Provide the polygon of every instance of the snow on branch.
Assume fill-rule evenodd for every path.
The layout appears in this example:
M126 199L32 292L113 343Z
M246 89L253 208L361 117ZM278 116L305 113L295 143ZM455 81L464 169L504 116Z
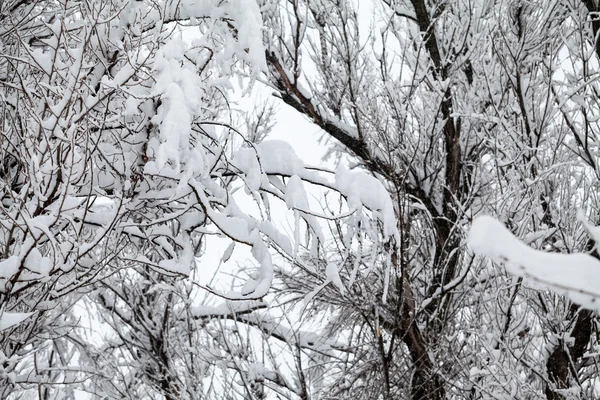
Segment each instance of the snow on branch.
M227 301L216 306L209 306L201 305L193 307L192 314L195 318L233 318L237 315L247 314L259 309L267 308L267 303L255 300L251 300L249 301Z
M374 212L384 227L384 237L394 236L399 242L399 233L396 224L396 219L392 202L389 193L378 179L361 171L349 171L341 165L336 172L336 186L339 191L347 197L349 206L352 209L360 210L363 205Z
M0 331L2 331L18 325L28 318L33 314L32 312L24 313L19 313L9 312L3 311L5 312L0 312Z
M514 236L504 225L494 218L487 216L482 216L474 219L468 238L468 244L474 253L489 257L492 261L505 264L508 271L516 275L529 278L538 287L551 290L555 292L566 296L574 302L586 308L600 311L600 261L587 254L572 254L550 253L533 249Z
M268 303L256 300L251 300L247 301L227 301L215 306L198 305L192 308L192 318L199 319L221 318L239 321L259 329L274 338L284 342L296 345L303 349L315 351L323 353L329 353L333 350L343 350L342 344L313 332L297 330L281 324L281 321L275 317L267 313L258 313L254 311L268 308Z

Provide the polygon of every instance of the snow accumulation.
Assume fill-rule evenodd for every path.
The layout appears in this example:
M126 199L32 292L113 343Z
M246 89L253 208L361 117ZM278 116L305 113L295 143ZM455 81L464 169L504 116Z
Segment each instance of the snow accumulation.
M229 318L233 317L238 320L254 326L266 332L269 332L271 336L284 340L285 342L298 344L301 348L317 351L326 354L337 348L342 348L343 344L339 343L335 340L313 332L294 329L283 324L280 317L273 316L267 311L268 305L265 301L250 300L248 301L227 301L216 306L200 305L193 307L192 314L194 318L211 318L216 317ZM250 311L264 310L261 312L252 312Z
M18 270L20 262L20 258L17 256L11 256L6 259L0 262L0 278L4 278L7 279L12 277Z
M307 194L301 178L315 175L306 169L303 161L299 158L290 144L280 140L267 140L258 144L253 148L242 148L237 151L233 159L233 163L245 176L245 182L250 190L257 191L261 186L268 187L274 182L268 180L267 174L274 174L286 176L290 176L286 186L277 185L284 193L284 199L288 208L294 210L296 222L295 235L295 246L293 251L295 255L300 240L299 229L299 219L303 218L314 232L322 243L325 239L316 217L309 213L310 209ZM289 248L285 243L283 249Z
M242 296L251 296L254 298L263 298L268 292L270 290L273 279L274 273L271 255L266 245L260 236L258 230L254 230L251 235L252 245L252 255L260 264L260 268L256 277L248 280L243 286L241 292Z
M380 181L374 177L362 171L348 171L343 165L336 170L335 179L336 188L347 197L348 205L351 210L356 210L360 211L363 205L374 212L376 216L383 224L385 237L396 236L399 242L399 233L396 226L396 220L392 201L388 192Z
M0 262L0 293L6 293L6 284L18 271L21 260L18 256L11 256L6 259Z
M295 240L294 257L296 255L300 242L299 220L301 216L315 233L321 243L325 243L325 237L322 231L319 223L316 217L308 213L309 207L308 197L301 178L297 175L294 175L288 180L285 191L285 201L288 208L293 209L295 217L295 223L294 242Z
M259 189L261 185L262 175L260 169L260 165L256 157L256 152L250 148L241 148L234 155L232 162L245 176L245 182L251 192Z
M201 305L195 306L192 310L192 314L195 318L214 317L225 317L231 314L242 314L259 309L267 307L267 304L262 301L254 300L249 300L247 301L227 301L215 306Z
M252 67L252 75L256 76L262 71L266 71L266 63L264 47L262 43L262 35L263 23L259 5L256 1L242 0L233 0L226 2L215 0L185 0L171 3L164 11L166 19L175 19L175 15L181 19L193 19L209 18L216 21L221 20L226 20L236 28L235 41L231 42L225 50L224 58L231 58L234 54Z
M600 261L587 254L573 254L551 253L536 250L531 248L518 239L499 221L489 216L480 216L474 220L468 236L468 243L473 252L479 255L484 255L496 262L505 264L508 271L516 275L529 278L535 286L551 290L567 296L576 303L586 308L600 311Z
M348 171L343 165L336 170L334 183L319 180L317 173L306 168L302 160L298 157L290 144L279 140L267 140L251 148L247 147L239 149L233 157L233 163L244 175L246 184L250 190L276 186L278 191L282 192L286 206L294 211L295 222L294 241L292 256L296 254L300 240L299 221L301 217L305 221L321 243L325 243L325 238L315 214L310 211L307 193L304 186L304 179L322 184L338 191L346 197L350 212L356 212L359 219L363 218L362 209L364 207L372 211L374 219L382 221L384 237L395 237L399 242L399 233L396 226L396 220L392 200L384 185L376 178L361 171ZM335 264L328 264L326 271L327 283L333 283L343 294L345 289ZM242 294L251 294L256 298L257 279L251 279L244 286ZM290 176L285 185L268 179L267 174ZM289 241L279 246L289 250ZM271 279L269 273L262 278ZM210 218L217 221L208 211ZM268 269L270 262L265 259Z
M345 288L339 274L338 265L335 263L328 263L326 267L326 274L328 282L330 281L332 283L339 289L341 294L345 294Z
M232 7L228 10L237 23L238 36L236 41L237 49L236 54L243 56L246 63L254 67L253 73L256 77L260 71L267 71L267 67L264 48L262 41L262 36L263 23L260 9L256 1L240 0L230 2Z
M261 165L265 173L277 173L287 175L292 175L301 173L304 169L305 166L303 161L298 157L291 145L287 142L280 140L266 140L257 145L257 150L261 161Z
M36 247L33 247L25 260L25 264L24 265L26 269L32 272L43 276L47 276L51 271L53 266L53 262L48 257L44 257Z
M281 140L266 140L251 148L245 147L238 150L233 157L233 163L246 177L246 183L251 190L258 190L263 182L262 174L278 174L290 176L295 175L301 175L305 169L304 162L299 158L290 144Z
M309 208L308 198L301 179L298 175L293 175L288 181L286 186L285 199L286 204L290 209L295 208L301 210L308 210Z
M8 329L19 324L32 315L34 313L17 313L7 312L3 311L5 312L0 312L0 331Z

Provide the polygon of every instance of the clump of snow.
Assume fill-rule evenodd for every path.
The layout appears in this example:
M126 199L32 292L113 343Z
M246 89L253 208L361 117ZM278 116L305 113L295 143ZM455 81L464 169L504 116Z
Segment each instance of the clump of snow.
M279 337L287 343L294 344L302 348L317 351L323 354L330 354L335 349L343 348L343 345L334 340L329 338L325 335L320 335L314 332L309 332L291 328L284 325L279 318L273 316L268 313L250 313L238 316L238 320L251 324L266 332L270 332L272 336Z
M0 261L0 293L5 293L7 290L6 285L13 276L18 272L21 261L21 258L17 256L11 256L4 260Z
M2 311L4 312L0 312L0 331L8 329L21 323L33 314L32 312L28 313L17 313Z
M187 276L190 272L190 268L189 264L187 265L179 260L175 259L167 259L159 261L159 268L163 270L171 273L183 275Z
M285 196L285 200L287 207L291 209L293 208L301 210L309 210L308 198L301 179L298 175L293 175L288 181L286 187Z
M227 301L216 306L199 305L192 308L192 315L196 318L211 317L209 318L218 317L224 317L230 315L230 314L247 313L258 309L267 308L268 304L262 301L254 300L249 300L247 301Z
M211 220L219 229L222 232L233 239L239 242L249 242L249 228L246 220L233 216L228 216L225 214L217 212L210 209L208 214Z
M245 174L245 178L244 180L250 191L257 191L261 185L261 173L259 161L258 162L256 151L251 148L240 148L234 155L232 162L237 168Z
M236 0L230 2L231 7L228 10L234 20L238 32L237 37L237 54L243 58L253 69L253 75L256 76L261 72L267 71L267 67L264 47L262 41L262 33L263 25L262 18L259 6L255 0Z
M384 230L384 234L386 237L399 235L396 224L396 220L392 201L388 192L380 181L374 177L361 171L348 171L344 166L340 166L336 171L335 176L335 186L347 199L348 205L351 210L360 210L364 206L373 211L375 216L383 222Z
M498 263L505 263L508 271L516 275L527 277L537 286L555 291L560 294L566 295L574 302L589 309L600 311L600 261L587 254L573 254L549 253L532 249L514 236L504 225L494 218L487 216L480 216L474 220L468 236L468 244L474 253L486 256Z
M256 229L251 233L252 247L252 255L260 264L259 270L255 277L248 279L242 288L241 293L244 298L251 298L255 299L264 297L268 292L272 284L274 273L271 255L266 245L260 236L258 229Z
M164 259L159 262L159 268L171 273L187 276L189 275L194 264L194 255L190 238L185 233L182 237L183 250L179 256L179 257L171 259ZM168 253L176 253L171 248ZM155 239L157 243L162 244L161 241Z
M309 214L309 208L308 198L301 178L297 175L293 175L288 181L285 190L285 195L284 197L287 207L294 210L295 224L294 240L295 240L294 256L296 255L298 247L300 243L300 217L302 217L313 231L321 243L325 243L325 237L322 232L321 227L316 217Z
M25 260L24 266L30 271L44 276L48 275L51 270L53 265L51 260L47 257L43 257L39 250L34 247L29 253L29 254Z
M160 130L162 143L158 150L157 163L161 168L170 160L174 161L178 169L180 160L180 152L184 152L188 149L189 138L191 130L191 117L187 108L186 97L181 87L177 84L171 83L162 96L165 111Z
M332 283L339 289L341 294L345 294L345 288L339 274L338 265L331 262L327 264L326 269L326 274L328 282Z
M232 162L239 170L245 174L245 180L246 184L250 190L255 191L260 189L264 174L277 174L291 176L296 174L300 175L305 171L305 166L302 160L298 157L290 144L284 141L278 140L266 140L257 145L252 148L244 147L237 150L233 158Z
M271 173L287 175L301 174L305 167L304 162L299 158L291 145L285 141L279 140L265 140L256 146L262 168L265 173Z
M156 83L152 89L153 94L160 95L161 103L157 113L152 119L153 123L160 126L160 140L158 144L154 142L148 149L149 153L156 158L156 166L160 171L170 162L177 172L186 163L188 172L203 173L194 167L204 164L204 155L202 151L194 151L190 139L192 135L192 121L202 115L203 106L201 107L205 87L196 72L193 64L185 61L185 57L190 45L182 40L173 38L159 50L153 66ZM135 111L134 105L128 105L128 109ZM187 165L191 161L195 166Z
M0 278L9 279L18 271L19 266L20 262L20 258L17 256L10 256L10 257L0 262Z

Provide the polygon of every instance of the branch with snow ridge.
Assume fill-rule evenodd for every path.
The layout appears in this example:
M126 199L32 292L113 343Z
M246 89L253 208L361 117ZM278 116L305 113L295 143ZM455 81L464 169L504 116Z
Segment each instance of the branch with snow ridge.
M572 254L550 253L533 249L514 236L504 225L494 218L487 216L480 216L474 220L468 238L468 244L475 254L487 256L493 261L505 264L508 271L516 275L528 278L538 286L566 296L574 302L592 310L600 311L600 261L587 254Z

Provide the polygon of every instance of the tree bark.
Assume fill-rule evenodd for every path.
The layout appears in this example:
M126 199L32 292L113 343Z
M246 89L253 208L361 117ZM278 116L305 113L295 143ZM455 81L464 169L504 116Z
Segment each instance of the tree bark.
M545 390L545 394L548 400L563 400L566 398L555 390L566 389L570 387L570 378L576 379L577 371L574 370L574 364L581 359L584 354L592 332L592 322L593 312L589 310L581 309L576 305L571 305L571 311L577 314L576 321L570 336L575 340L571 346L565 346L561 340L550 355L546 363L548 377L554 388L548 385Z

